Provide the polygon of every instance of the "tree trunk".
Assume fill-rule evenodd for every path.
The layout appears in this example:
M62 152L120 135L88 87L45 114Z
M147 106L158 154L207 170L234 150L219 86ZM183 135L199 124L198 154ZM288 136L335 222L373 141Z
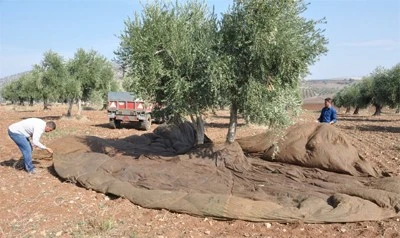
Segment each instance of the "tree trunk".
M400 104L397 108L395 113L398 114L400 113Z
M374 104L375 108L375 114L374 112L373 116L377 116L381 115L382 110L382 106L377 104Z
M108 102L104 102L106 103L103 103L103 105L101 109L101 111L106 110L108 107Z
M31 96L30 99L29 106L33 106L34 100Z
M44 105L43 110L50 110L48 106L48 99L46 98L44 99L43 100L43 107Z
M232 143L235 141L236 130L237 124L237 115L238 111L237 104L235 101L234 103L232 103L230 111L230 119L228 132L226 140L227 142Z
M354 115L358 115L359 113L359 107L357 106L354 111L353 113Z
M23 99L19 99L19 105L24 106L24 100Z
M205 124L201 114L200 113L195 115L196 116L194 119L193 115L190 116L193 124L195 127L197 138L197 144L204 144L205 132L204 128L204 124Z
M351 107L347 107L345 112L346 114L350 113Z
M72 115L73 100L74 99L70 99L68 103L69 103L67 114L66 116L69 117L73 116Z
M80 116L82 111L82 103L81 99L78 99L78 110L77 115Z

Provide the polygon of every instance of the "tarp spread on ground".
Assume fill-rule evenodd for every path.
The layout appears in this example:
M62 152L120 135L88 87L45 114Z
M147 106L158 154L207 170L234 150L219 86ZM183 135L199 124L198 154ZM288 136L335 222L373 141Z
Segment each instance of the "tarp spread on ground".
M305 124L290 128L287 134L282 138L270 133L249 137L232 144L211 144L194 147L196 135L192 126L188 122L178 126L157 128L154 133L117 140L103 139L95 137L66 137L52 143L54 150L54 166L57 173L64 179L78 183L89 189L124 197L136 204L147 208L164 209L201 216L213 217L223 219L239 219L252 221L303 222L314 223L337 222L351 222L367 220L379 220L397 216L400 209L400 177L381 177L379 171L373 168L359 156L356 149L331 125Z

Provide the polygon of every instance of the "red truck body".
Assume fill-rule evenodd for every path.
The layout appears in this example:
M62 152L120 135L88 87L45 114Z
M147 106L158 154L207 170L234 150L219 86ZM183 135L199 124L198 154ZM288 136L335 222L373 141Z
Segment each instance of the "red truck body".
M126 92L108 92L108 115L110 123L113 128L121 128L121 122L128 122L139 123L141 129L149 130L151 125L151 113L153 109L153 105L150 103L146 103L145 101L138 98L132 93Z

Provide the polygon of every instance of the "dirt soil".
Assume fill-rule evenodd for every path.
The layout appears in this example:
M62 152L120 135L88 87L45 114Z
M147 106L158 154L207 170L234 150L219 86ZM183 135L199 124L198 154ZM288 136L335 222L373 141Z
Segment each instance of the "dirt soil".
M124 138L131 135L139 135L147 132L137 130L126 124L123 129L112 130L108 125L105 111L88 110L83 112L83 117L79 119L68 119L62 116L68 109L64 106L53 106L51 110L43 111L40 105L34 107L10 106L2 105L0 111L0 237L156 237L160 238L173 237L338 237L400 237L400 219L375 222L364 222L341 224L294 224L260 223L241 221L221 221L174 213L164 210L152 210L139 207L122 198L112 197L89 190L59 179L55 173L51 161L43 160L33 161L40 171L39 175L29 175L24 171L18 169L21 155L16 145L8 138L7 127L14 122L29 117L38 117L47 120L55 120L58 126L56 131L44 135L41 141L45 144L67 135L90 135L113 139ZM400 116L387 108L382 116L372 118L373 109L360 111L360 115L346 115L339 112L339 121L335 126L348 136L363 157L380 168L400 177ZM213 141L224 142L229 115L227 111L218 111L215 115L211 113L207 116L207 126L206 133ZM253 125L246 125L240 120L237 137L239 138L263 132L267 128ZM304 113L296 120L305 121L315 120L322 105L305 105ZM158 126L153 124L152 130Z

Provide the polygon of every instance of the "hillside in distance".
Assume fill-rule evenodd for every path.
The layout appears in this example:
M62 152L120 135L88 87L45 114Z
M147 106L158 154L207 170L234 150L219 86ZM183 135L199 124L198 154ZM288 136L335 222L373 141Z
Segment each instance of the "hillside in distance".
M361 80L358 78L340 78L336 79L326 79L310 80L306 80L302 81L301 88L302 97L305 104L310 103L322 103L325 98L330 97L332 98L337 92L345 87L350 85Z
M24 75L30 72L31 71L27 71L23 72L15 74L1 78L0 79L0 89L5 85L13 81L18 79Z

